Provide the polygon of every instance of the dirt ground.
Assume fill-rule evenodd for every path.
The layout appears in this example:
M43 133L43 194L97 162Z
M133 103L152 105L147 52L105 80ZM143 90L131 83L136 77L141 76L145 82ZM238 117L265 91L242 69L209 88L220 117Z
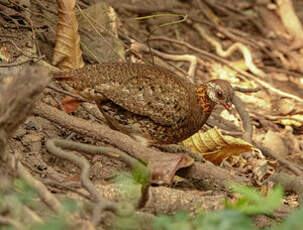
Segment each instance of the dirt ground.
M182 77L192 77L197 84L213 78L227 79L235 87L246 88L261 88L256 92L236 92L248 113L253 130L251 142L256 146L258 150L231 156L220 164L212 166L220 173L223 169L231 176L239 178L243 183L270 190L275 183L281 183L286 191L283 208L291 210L299 205L300 199L301 185L288 184L296 180L302 173L303 153L303 90L302 49L303 39L302 28L289 28L288 23L293 17L291 10L270 1L258 4L254 1L214 1L148 0L144 1L130 0L88 1L84 0L77 3L76 11L79 24L80 43L85 63L90 64L101 62L126 61L154 63L169 68ZM91 195L83 186L81 179L81 170L69 160L65 160L50 153L45 146L47 140L57 138L99 146L112 146L112 142L102 138L93 132L87 135L79 127L85 123L68 117L56 122L53 117L45 115L36 108L26 118L8 139L6 153L19 157L23 165L33 176L44 184L50 192L60 198L69 197L84 200ZM0 75L17 73L31 61L45 65L52 64L55 50L58 7L55 0L22 0L16 1L0 0L0 53ZM205 182L203 187L191 180L178 174L171 186L158 186L152 187L141 211L152 214L161 214L174 213L181 208L195 212L198 203L208 210L220 209L223 205L219 201L226 197L234 199L227 189L216 189ZM117 177L131 171L131 167L122 161L106 155L95 155L70 151L72 155L83 156L89 161L90 167L89 177L97 189L106 199L118 202L121 198L115 184ZM229 114L221 108L217 108L203 128L207 130L216 126L226 135L247 140L250 132L240 113ZM97 123L106 126L106 121L94 103L85 102L69 115L92 123ZM43 103L59 110L65 109L62 103L66 95L47 86L40 95L36 103ZM295 14L302 24L303 18L303 1L293 1ZM188 72L194 63L189 58L181 55L195 56L197 63L194 76ZM68 90L62 83L52 80L50 84L55 87ZM1 172L9 171L4 174L14 174L14 170L2 167ZM158 17L137 19L148 15L158 15ZM282 172L286 174L286 181L280 178ZM291 19L287 21L283 20L285 13ZM74 128L69 125L79 122L79 126ZM261 222L257 225L268 225L267 221ZM131 193L142 193L139 188ZM83 16L82 10L90 16ZM100 32L94 31L95 26Z

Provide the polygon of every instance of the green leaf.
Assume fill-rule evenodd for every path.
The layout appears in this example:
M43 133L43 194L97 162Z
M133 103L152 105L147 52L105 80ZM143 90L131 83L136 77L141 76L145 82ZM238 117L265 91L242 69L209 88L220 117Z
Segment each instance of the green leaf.
M182 230L244 230L242 229L249 230L256 230L252 221L247 215L236 210L224 209L226 210L218 211L213 213L205 214L204 212L199 213L193 218L190 217L188 213L184 212L179 212L172 216L164 216L156 217L153 223L153 230L176 230L174 229Z
M69 229L69 224L67 223L67 219L63 218L64 217L60 217L56 216L58 217L54 217L44 222L44 223L31 228L31 230L62 230Z
M147 186L150 180L150 174L148 168L140 165L137 165L139 166L133 168L131 172L132 172L132 176L135 181L143 186L143 189Z
M153 223L153 225L152 225L154 230L167 229L170 224L171 226L172 222L172 217L170 216L163 216L165 215L157 217L156 217Z
M169 230L175 230L173 229L183 230L192 229L191 226L191 224L189 219L189 215L187 212L183 211L178 211L175 215L167 216L162 216L156 217L155 221L153 223L153 229L158 230L162 229Z
M69 198L67 200L66 198L63 202L63 205L64 211L68 213L72 213L76 212L79 208L79 204L76 200Z
M34 188L33 188L29 185L23 181L21 180L16 179L14 182L15 183L15 187L17 192L17 196L20 202L25 203L23 204L28 204L32 202L37 195L37 194Z
M177 221L181 222L182 221L186 221L188 220L188 216L189 216L188 212L182 211L178 211L174 216L174 220Z
M266 197L262 196L260 192L259 192L254 188L246 186L240 185L232 185L233 190L243 196L242 198L238 200L236 204L228 204L226 207L238 210L249 215L266 214L268 214L272 212L276 209L280 207L283 195L283 191L282 187L278 186L274 188L270 194Z
M204 221L197 222L195 223L199 223L199 225L195 225L196 229L198 229L205 230L203 229L212 230L244 230L242 229L249 230L256 230L250 218L239 212L234 210L229 210L225 209L225 210L213 213L206 216L203 220Z
M236 184L232 185L231 184L231 189L232 188L234 192L241 194L246 199L252 202L256 202L256 203L260 202L262 198L261 195L254 187L242 185Z

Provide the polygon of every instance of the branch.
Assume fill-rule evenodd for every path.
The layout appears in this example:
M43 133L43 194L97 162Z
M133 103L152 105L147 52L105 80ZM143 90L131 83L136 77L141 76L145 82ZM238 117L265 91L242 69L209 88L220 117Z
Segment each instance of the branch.
M303 28L299 18L298 17L295 12L294 6L293 5L292 0L284 0L282 1L277 1L279 15L282 21L284 26L289 34L295 39L293 40L301 40L302 43L303 35Z
M17 164L17 173L20 179L22 179L37 191L37 192L46 205L51 208L51 209L57 213L59 213L64 210L62 205L52 193L39 181L34 178L23 166L19 161Z
M303 99L302 98L292 94L283 91L272 86L268 83L266 81L262 80L255 76L239 68L234 66L227 60L221 58L215 55L201 49L195 47L185 42L167 38L163 37L158 37L154 38L151 38L151 40L156 39L154 40L159 40L159 39L176 43L177 44L185 46L190 49L203 55L205 59L206 58L214 60L226 65L241 75L249 79L252 79L265 88L277 94L282 96L291 98L302 103L303 103Z
M81 144L75 142L56 139L51 139L46 142L46 146L49 152L61 158L71 161L81 169L80 179L83 186L90 194L92 196L93 200L96 204L94 205L93 216L93 223L95 227L99 224L101 217L101 212L107 210L112 211L117 214L119 209L118 204L114 202L110 201L104 199L96 189L94 185L89 178L89 174L90 168L89 162L84 158L64 151L61 148L65 149L76 150L80 149L85 151L91 153L98 151L98 147Z
M197 66L197 60L196 56L187 54L181 55L171 54L167 54L154 49L153 48L149 49L145 44L141 43L138 42L132 39L131 42L132 42L131 49L132 50L135 52L151 52L158 56L163 58L163 59L175 61L185 61L189 63L189 68L187 74L189 76L189 80L192 82L195 82L195 73Z
M170 157L170 154L163 153L144 146L122 133L111 129L106 126L91 122L75 117L69 115L55 108L39 102L34 109L35 114L52 121L66 128L87 136L90 136L108 143L115 147L146 163L157 162L161 159ZM219 190L229 190L229 181L240 183L244 183L239 177L232 175L225 169L215 166L209 162L203 163L199 162L195 162L193 166L187 169L177 171L177 174L187 178L199 185L199 188L205 188Z
M145 205L142 207L141 211L146 212L157 214L165 214L173 212L171 211L182 210L187 211L192 213L196 213L201 207L205 212L210 212L218 209L223 208L224 193L206 193L203 191L192 190L188 190L184 191L180 189L176 189L162 186L150 187ZM99 187L98 189L102 195L104 197L109 200L117 201L121 201L121 191L119 187L114 184L108 184L110 185Z
M227 57L234 53L234 52L238 50L241 51L245 61L245 63L249 70L256 75L261 77L264 78L266 74L253 63L253 59L250 51L246 46L238 42L229 47L226 51L222 48L221 44L209 35L207 33L201 25L197 23L193 23L193 27L197 30L200 35L201 36L213 46L214 46L218 55L222 57Z
M68 146L64 145L61 140L55 139L51 139L46 142L46 147L50 153L51 153L63 159L69 160L79 167L81 171L80 179L83 186L90 194L95 202L99 202L103 199L101 197L96 190L93 184L89 178L89 173L90 167L89 163L85 158L74 155L64 151L60 148L68 148Z

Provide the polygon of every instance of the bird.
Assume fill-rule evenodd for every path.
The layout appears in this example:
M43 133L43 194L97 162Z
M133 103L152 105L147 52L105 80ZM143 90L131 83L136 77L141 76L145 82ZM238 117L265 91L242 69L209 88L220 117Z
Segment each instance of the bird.
M197 86L188 79L180 77L168 69L159 66L139 63L104 63L100 64L88 65L80 69L71 70L66 72L59 72L54 74L55 79L63 79L67 84L73 88L83 97L87 100L95 102L107 121L110 127L126 134L148 147L153 144L160 145L176 144L186 139L201 129L208 119L216 104L220 104L230 111L232 105L233 89L229 82L221 79L214 79Z

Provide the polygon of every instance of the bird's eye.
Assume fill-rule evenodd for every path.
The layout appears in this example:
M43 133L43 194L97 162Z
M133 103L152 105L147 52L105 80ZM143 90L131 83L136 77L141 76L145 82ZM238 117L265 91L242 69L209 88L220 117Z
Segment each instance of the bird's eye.
M217 91L216 94L216 95L219 100L224 99L224 96L222 92L221 91Z

